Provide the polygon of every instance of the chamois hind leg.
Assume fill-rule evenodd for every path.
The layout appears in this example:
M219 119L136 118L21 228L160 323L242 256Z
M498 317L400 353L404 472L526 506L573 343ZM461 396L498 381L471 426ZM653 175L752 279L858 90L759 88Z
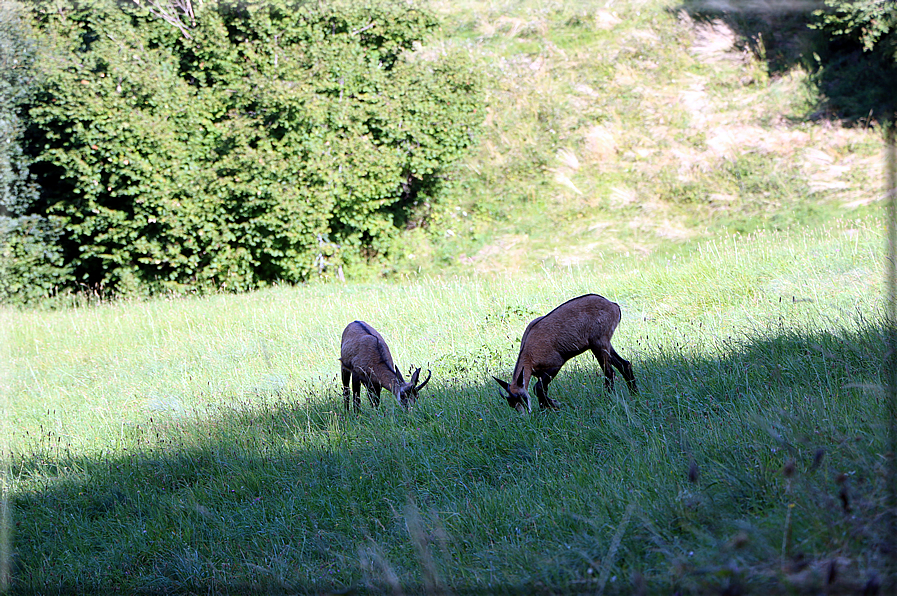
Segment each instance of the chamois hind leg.
M344 403L347 413L350 409L350 383L352 374L350 369L344 368L346 367L341 367L341 379L343 387L343 391Z
M547 371L545 372L537 373L537 383L533 386L539 402L540 409L554 409L556 410L560 408L559 402L547 396L547 389L554 375ZM554 370L554 374L558 373Z
M605 376L605 390L612 391L614 387L614 372L611 363L611 357L610 352L612 349L608 342L607 345L600 344L596 345L590 345L590 349L597 360Z
M622 358L611 346L610 349L610 360L613 366L617 368L621 373L626 381L630 394L637 395L638 391L634 375L632 370L632 366L630 362Z
M359 412L361 403L360 399L361 381L360 377L358 373L353 371L351 377L352 388L353 402L355 412Z

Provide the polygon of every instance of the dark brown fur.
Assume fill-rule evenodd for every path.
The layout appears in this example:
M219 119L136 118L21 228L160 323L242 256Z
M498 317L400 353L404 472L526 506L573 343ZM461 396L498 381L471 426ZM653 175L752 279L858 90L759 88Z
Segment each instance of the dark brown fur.
M418 393L429 381L431 373L421 385L417 384L421 368L414 371L409 382L406 382L393 360L387 344L380 334L364 321L354 321L345 327L341 340L341 376L343 387L345 409L349 411L350 397L350 380L355 412L360 409L360 388L362 384L367 387L369 399L373 407L379 407L381 390L384 387L395 395L399 404L406 408L414 404L418 397Z
M599 295L588 294L570 300L559 306L546 315L533 320L527 327L522 337L520 351L510 384L494 377L504 391L503 395L511 406L520 411L531 411L530 398L527 388L532 377L536 377L535 391L541 408L559 408L558 402L546 396L548 385L568 360L590 349L598 361L605 376L605 387L612 391L614 383L614 367L620 371L626 381L631 393L638 393L631 364L618 355L611 344L611 338L621 319L621 311L619 305Z

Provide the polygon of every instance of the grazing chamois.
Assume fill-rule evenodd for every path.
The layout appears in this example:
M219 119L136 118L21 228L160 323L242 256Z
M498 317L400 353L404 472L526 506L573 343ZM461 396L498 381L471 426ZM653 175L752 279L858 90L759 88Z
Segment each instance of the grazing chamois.
M405 381L400 371L394 362L389 349L382 336L368 324L362 321L354 321L344 329L341 340L341 370L345 407L348 412L350 401L350 391L349 387L351 379L354 408L356 412L360 409L360 388L362 383L367 387L369 400L373 407L379 407L381 389L385 387L394 394L401 407L408 408L418 399L418 392L425 387L431 376L430 370L427 379L418 386L418 380L421 368L414 370L409 382Z
M637 389L631 363L618 355L611 344L611 338L621 319L621 310L618 304L596 294L588 294L570 300L557 307L549 313L530 322L523 334L520 351L510 384L500 379L493 377L505 392L500 394L505 398L510 406L521 412L531 412L530 397L527 390L531 377L536 377L535 391L541 408L559 408L558 402L546 396L548 385L568 360L588 350L592 351L605 375L605 388L613 390L614 376L612 366L617 368L626 380L630 393L637 394Z

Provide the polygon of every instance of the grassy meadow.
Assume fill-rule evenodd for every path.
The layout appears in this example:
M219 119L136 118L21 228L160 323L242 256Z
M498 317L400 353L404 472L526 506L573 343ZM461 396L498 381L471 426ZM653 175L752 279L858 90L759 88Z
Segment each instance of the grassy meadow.
M396 283L278 288L252 294L90 305L49 312L5 312L7 376L7 467L12 489L12 591L48 593L114 587L120 591L197 592L216 591L441 593L473 591L626 592L643 590L711 593L738 586L786 592L820 589L834 566L838 589L853 589L883 575L886 426L882 385L883 329L881 223L856 221L815 230L745 236L702 244L693 252L629 266L611 261L604 269L558 268L523 276L433 278ZM635 368L641 394L631 397L622 383L608 394L590 355L571 361L550 388L563 410L520 417L501 400L490 375L508 377L525 323L569 297L599 291L622 305L624 316L613 343ZM354 318L363 318L383 333L401 366L429 366L434 376L415 408L407 413L387 398L378 412L365 405L358 415L343 412L337 360L339 333Z
M430 1L445 21L440 36L414 53L468 51L488 74L489 98L481 141L428 215L430 223L398 236L386 268L366 280L273 288L248 294L74 302L54 309L0 309L4 492L12 498L0 534L0 588L22 594L59 592L399 594L531 593L834 594L887 592L893 540L887 529L888 435L885 392L885 229L880 131L868 123L851 126L811 115L820 92L801 66L772 71L773 46L752 54L722 23L694 20L669 0L452 2ZM620 303L624 314L613 345L633 366L641 393L633 397L621 381L608 393L589 354L570 361L549 388L562 410L521 417L501 399L491 375L509 378L526 323L572 297L592 291ZM414 409L404 412L386 391L380 410L343 411L338 361L340 332L358 318L382 332L399 366L432 369L433 377Z

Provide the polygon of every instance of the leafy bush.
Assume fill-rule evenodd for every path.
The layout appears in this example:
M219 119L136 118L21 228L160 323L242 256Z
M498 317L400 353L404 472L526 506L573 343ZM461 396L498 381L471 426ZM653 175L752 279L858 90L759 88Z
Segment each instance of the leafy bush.
M894 33L897 28L897 4L892 0L825 0L826 9L816 11L817 22L814 26L828 31L830 35L858 41L867 52L886 44L885 51L896 51Z
M24 129L20 115L23 104L27 101L34 87L34 47L19 5L5 1L0 3L0 279L4 280L0 288L0 302L35 301L51 293L55 287L67 280L67 270L62 264L62 256L55 242L59 235L58 221L38 215L28 215L38 202L38 190L29 174L27 156L22 152L21 142Z
M437 23L429 13L398 3L205 2L177 28L143 4L91 0L66 8L54 3L38 4L32 11L44 53L42 83L30 108L29 148L36 159L32 169L42 187L48 213L66 221L63 247L80 283L116 291L193 290L214 287L242 290L278 281L298 282L380 254L412 215L416 205L435 198L449 166L471 142L479 97L477 73L462 56L427 57L411 50Z

